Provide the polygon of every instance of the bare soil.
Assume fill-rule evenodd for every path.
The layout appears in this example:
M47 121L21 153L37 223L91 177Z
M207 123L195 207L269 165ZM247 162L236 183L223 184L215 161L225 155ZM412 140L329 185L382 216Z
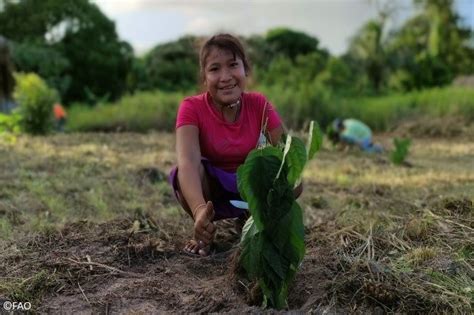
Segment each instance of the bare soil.
M23 240L24 247L16 254L12 247L4 263L19 269L34 271L46 271L48 275L40 285L48 284L44 295L35 310L41 313L60 313L64 312L78 314L103 313L110 314L151 314L165 312L201 313L218 312L246 313L261 312L259 293L252 292L252 284L234 272L239 236L231 219L219 222L216 243L210 256L206 257L192 256L181 251L187 237L171 232L178 229L179 222L159 222L152 230L131 232L133 221L128 219L120 219L101 224L95 224L85 221L69 224L62 230L51 234ZM337 271L335 260L330 258L331 249L324 246L308 246L303 264L289 292L289 309L307 312L323 310L320 304L325 302L326 291Z

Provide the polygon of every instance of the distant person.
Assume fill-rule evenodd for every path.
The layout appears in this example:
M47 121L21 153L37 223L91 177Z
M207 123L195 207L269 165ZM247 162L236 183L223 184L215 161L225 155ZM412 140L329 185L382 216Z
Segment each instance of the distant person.
M331 142L335 144L340 143L348 145L356 145L362 150L366 152L375 153L379 153L383 152L383 148L378 144L374 144L373 142L371 129L364 123L356 119L343 119L345 120L339 119L334 120L329 128L328 135Z
M0 112L2 113L9 114L15 106L16 108L16 104L13 100L12 96L15 84L15 81L13 75L13 66L11 61L9 48L7 40L4 37L0 36Z
M228 218L239 218L241 222L248 217L248 210L230 203L230 200L242 200L237 188L236 169L244 163L249 152L262 142L267 141L274 145L278 143L284 131L281 119L274 107L262 94L244 91L250 70L249 61L241 43L236 37L228 34L218 34L207 40L200 51L200 67L201 79L206 91L202 94L186 97L179 106L176 123L176 145L177 167L171 171L170 180L178 200L183 208L194 219L194 238L185 245L184 252L208 256L215 232L213 221ZM295 195L301 192L301 187Z
M60 132L64 132L66 123L67 121L67 114L63 106L59 103L55 103L53 106L53 110L55 121L55 129Z

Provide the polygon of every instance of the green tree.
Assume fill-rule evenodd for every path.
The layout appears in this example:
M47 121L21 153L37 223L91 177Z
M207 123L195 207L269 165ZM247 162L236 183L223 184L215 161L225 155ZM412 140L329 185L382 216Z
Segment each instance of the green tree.
M351 58L361 65L371 83L372 87L375 92L379 92L384 82L386 73L386 56L384 48L383 36L385 21L385 16L381 16L379 19L367 22L356 34L351 41L348 53L349 58Z
M287 87L291 86L295 88L301 85L305 85L309 86L315 79L317 75L323 71L329 58L329 53L325 50L318 48L319 40L304 33L295 31L285 28L278 28L269 31L266 36L264 41L257 37L254 37L248 41L252 46L252 51L261 66L258 69L258 82L269 85L277 85Z
M126 90L126 78L131 64L133 52L129 44L118 39L114 23L103 14L96 5L87 0L18 0L16 1L4 1L3 10L0 14L0 34L6 34L15 42L21 44L37 45L36 51L48 52L64 58L69 64L67 71L71 79L69 86L63 91L63 97L66 101L87 99L86 89L95 95L100 96L110 93L110 97L114 99L118 97ZM43 65L27 65L33 68L44 69ZM51 78L46 77L49 83Z
M327 65L323 72L318 75L318 79L324 86L328 87L334 91L336 91L340 94L349 94L357 89L354 86L354 77L349 67L343 59L335 57L331 57L327 63Z
M273 47L269 44L263 36L258 35L254 35L247 38L243 38L246 47L246 51L250 60L253 69L257 71L266 71L274 58L276 54Z
M259 75L259 83L270 85L278 84L284 86L290 86L295 84L294 77L294 72L295 70L292 62L289 58L282 55L280 55L273 59L273 60L270 64L267 71Z
M142 57L134 57L132 63L131 69L127 76L127 91L132 94L136 91L140 91L151 90L152 88L146 69L145 59Z
M94 32L92 29L85 28L75 33L67 33L60 45L60 51L63 51L71 63L71 75L73 79L70 88L64 97L69 100L84 100L86 96L85 91L88 90L95 95L101 97L110 95L110 99L115 100L126 90L126 80L133 58L133 49L128 43L118 40L114 31L110 36ZM86 49L89 51L82 51Z
M193 36L186 36L174 41L158 45L151 50L144 58L146 73L146 78L149 82L149 87L165 90L172 91L195 88L198 78L199 65L198 61L197 38Z
M278 55L270 64L267 71L260 73L258 82L269 85L274 85L276 84L289 87L289 85L293 87L302 84L308 85L313 81L314 81L318 74L321 73L326 66L327 62L326 57L314 52L306 55L298 55L294 61L282 55Z
M404 84L407 89L420 88L427 86L438 86L449 83L456 75L474 73L474 48L468 44L474 34L469 28L462 26L460 18L453 9L453 0L414 0L417 11L414 17L410 19L397 31L392 35L387 49L391 57L391 66L394 73L398 78L403 72ZM406 74L410 74L411 78L407 78ZM398 81L391 77L390 81Z
M328 56L328 52L318 47L319 43L318 39L302 32L296 31L286 28L276 28L271 30L267 33L265 38L266 40L274 51L287 57L294 61L298 55L303 55L315 52Z
M71 77L68 73L70 66L69 60L57 49L44 43L36 41L24 41L13 45L13 52L14 50L13 60L15 67L18 71L27 73L32 72L36 73L47 81L48 85L55 88L63 96L69 88L71 81Z

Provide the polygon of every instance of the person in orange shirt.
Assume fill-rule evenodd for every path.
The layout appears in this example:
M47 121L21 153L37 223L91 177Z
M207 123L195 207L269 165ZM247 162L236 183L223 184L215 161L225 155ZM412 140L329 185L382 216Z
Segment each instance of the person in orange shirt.
M55 121L56 130L62 132L64 132L64 128L66 123L67 118L67 114L63 106L59 103L55 103L53 107L53 109Z

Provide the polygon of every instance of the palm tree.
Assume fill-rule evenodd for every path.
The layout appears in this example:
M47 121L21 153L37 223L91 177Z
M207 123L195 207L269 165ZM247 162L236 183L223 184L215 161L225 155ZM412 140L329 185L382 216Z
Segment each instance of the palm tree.
M371 83L375 91L379 92L384 79L385 65L386 58L383 45L383 33L385 21L385 17L382 17L377 20L372 20L366 23L352 39L349 49L349 55L354 59L359 60L362 64Z

